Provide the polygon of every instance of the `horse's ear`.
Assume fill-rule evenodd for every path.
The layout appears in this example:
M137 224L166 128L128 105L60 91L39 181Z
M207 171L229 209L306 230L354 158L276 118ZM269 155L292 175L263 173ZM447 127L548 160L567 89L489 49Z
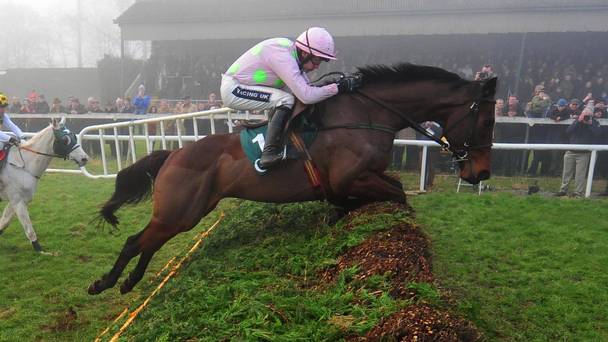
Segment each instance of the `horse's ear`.
M58 123L61 125L65 125L66 120L66 116L62 116L61 121Z
M493 78L487 80L483 82L482 89L482 98L487 98L491 97L493 98L496 92L497 82L497 77L493 77Z
M58 128L58 124L57 119L53 117L51 120L51 124L55 129Z

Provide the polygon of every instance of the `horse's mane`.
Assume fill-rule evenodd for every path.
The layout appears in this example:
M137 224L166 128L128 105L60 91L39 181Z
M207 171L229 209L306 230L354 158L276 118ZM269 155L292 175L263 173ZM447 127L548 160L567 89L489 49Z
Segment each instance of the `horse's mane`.
M362 85L380 82L406 82L429 81L439 81L453 84L458 87L469 83L469 81L463 79L458 75L440 68L431 66L417 65L406 63L400 63L392 66L382 65L372 65L358 68L358 72L362 75Z
M50 125L41 130L26 141L22 144L22 145L26 147L30 146L34 144L39 140L40 140L42 136L43 136L45 131L54 129L53 128L52 125Z

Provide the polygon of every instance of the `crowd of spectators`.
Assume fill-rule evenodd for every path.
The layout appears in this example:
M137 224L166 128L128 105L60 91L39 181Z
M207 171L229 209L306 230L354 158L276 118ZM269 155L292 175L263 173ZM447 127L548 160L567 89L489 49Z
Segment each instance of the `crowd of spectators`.
M100 100L96 97L87 97L86 104L82 104L78 98L69 95L64 105L60 98L56 97L49 104L44 95L40 94L33 90L25 97L21 99L15 96L11 97L10 103L7 112L13 114L43 114L56 113L75 114L98 113L146 114L174 114L194 112L218 108L222 107L222 103L213 92L209 93L207 99L202 99L192 100L190 96L185 96L181 100L155 99L150 96L145 94L145 87L139 86L138 94L133 99L129 97L119 97L112 101L107 101L105 105L101 105Z

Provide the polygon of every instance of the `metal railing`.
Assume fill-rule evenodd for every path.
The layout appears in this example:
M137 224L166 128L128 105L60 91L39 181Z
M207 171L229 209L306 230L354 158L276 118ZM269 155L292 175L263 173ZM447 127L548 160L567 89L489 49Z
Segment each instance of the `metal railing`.
M137 160L136 141L144 141L147 154L151 153L153 143L159 141L162 148L166 150L168 142L176 142L181 149L185 141L195 141L207 135L199 131L199 120L210 120L209 134L216 134L218 126L216 120L223 120L227 126L227 131L232 134L235 120L260 120L268 118L268 113L254 114L247 112L236 112L228 107L200 112L165 116L149 115L142 119L89 126L82 129L78 135L81 142L92 141L99 141L103 170L103 174L99 175L93 174L85 167L80 170L68 169L47 169L48 172L79 173L91 178L113 178L117 174L109 172L108 164L110 160L106 156L105 146L106 142L112 142L116 158L115 162L118 170L123 168L122 152L120 142L128 142L126 157L133 163ZM589 197L591 190L598 151L608 151L608 145L539 144L511 143L494 143L493 149L512 150L561 150L590 151L591 155L587 178L585 197ZM439 148L438 144L432 141L424 140L413 140L395 139L394 144L398 146L422 146L422 154L419 191L425 191L426 164L429 147ZM499 121L508 122L546 124L554 123L546 119L508 118ZM184 120L192 120L193 134L186 134L183 124ZM159 131L156 135L150 133L148 124L158 124ZM175 122L175 132L170 135L167 131L167 124L171 121ZM122 134L118 131L125 128L128 130L128 134ZM608 120L603 119L601 124L607 124ZM35 133L25 133L27 138ZM131 118L140 118L143 116L134 116ZM116 119L116 114L110 116Z
M585 197L590 197L597 156L597 151L608 151L608 145L590 145L568 144L528 144L506 143L493 143L492 150L528 150L551 151L555 150L586 151L591 151L590 163L588 170ZM426 172L427 156L429 147L439 148L440 147L436 142L427 140L408 140L396 139L393 144L400 146L422 146L422 153L419 191L425 191Z
M267 119L267 114L252 114L248 112L235 112L227 107L208 111L157 117L130 121L96 125L85 127L78 135L81 142L98 140L103 170L103 174L93 174L85 167L81 168L81 172L86 176L92 178L110 178L115 177L116 173L110 173L108 165L109 161L106 155L105 144L109 141L113 142L117 168L119 172L123 167L121 142L128 142L126 156L134 164L137 159L136 141L145 141L146 154L150 154L153 149L153 143L159 141L163 150L167 148L167 142L176 142L181 149L186 141L195 141L207 135L199 131L199 120L204 119L210 121L210 134L216 134L217 130L216 120L225 120L228 132L232 134L235 120ZM184 124L185 120L192 120L192 134L186 134ZM158 124L159 134L151 134L149 124ZM174 122L175 132L168 133L167 127L170 122ZM48 172L67 172L62 169L49 169ZM120 129L128 129L128 134L119 134Z

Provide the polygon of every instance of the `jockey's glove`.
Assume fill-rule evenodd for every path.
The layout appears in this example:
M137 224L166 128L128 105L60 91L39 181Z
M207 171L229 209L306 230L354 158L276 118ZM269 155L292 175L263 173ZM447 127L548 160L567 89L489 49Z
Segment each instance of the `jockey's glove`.
M19 146L20 144L20 140L18 138L14 137L11 136L9 139L8 143L11 145Z
M359 75L351 75L341 78L337 83L339 93L349 93L353 92L358 89L361 85L361 76Z

